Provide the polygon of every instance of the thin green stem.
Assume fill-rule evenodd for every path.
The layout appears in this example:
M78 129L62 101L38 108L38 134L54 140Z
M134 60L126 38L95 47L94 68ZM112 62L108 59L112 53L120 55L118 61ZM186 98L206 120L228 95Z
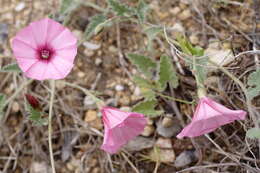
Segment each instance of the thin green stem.
M188 104L194 104L193 100L192 102L191 102L179 99L175 98L162 94L158 92L156 94L160 96L168 99L171 100L183 103Z
M50 159L51 163L52 173L56 173L55 168L53 152L52 143L52 122L53 106L54 102L55 88L55 80L51 80L50 82L51 88L51 93L49 109L48 126L48 139L49 147Z

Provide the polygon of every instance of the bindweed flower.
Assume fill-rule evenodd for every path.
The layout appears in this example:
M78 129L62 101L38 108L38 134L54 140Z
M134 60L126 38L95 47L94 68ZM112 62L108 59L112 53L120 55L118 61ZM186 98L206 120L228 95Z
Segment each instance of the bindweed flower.
M34 22L33 22L28 26L21 30L13 39L11 44L14 55L17 61L19 66L26 76L30 78L39 80L52 79L60 79L65 78L72 69L74 60L77 53L77 40L75 36L66 28L52 19L47 18Z
M192 120L190 124L185 127L177 136L177 138L182 138L185 136L190 137L194 137L202 135L213 131L219 127L226 124L230 123L236 120L244 120L246 115L246 112L242 110L231 110L216 102L207 97L202 97L199 102L198 106L197 106Z
M102 117L105 129L104 140L102 145L101 148L107 152L111 154L115 153L124 145L130 140L132 139L141 133L142 133L147 122L146 118L142 114L130 112L125 112L118 109L113 108L109 107L104 107L102 110Z
M26 99L31 106L35 109L38 109L40 106L39 101L33 96L29 94L25 94Z

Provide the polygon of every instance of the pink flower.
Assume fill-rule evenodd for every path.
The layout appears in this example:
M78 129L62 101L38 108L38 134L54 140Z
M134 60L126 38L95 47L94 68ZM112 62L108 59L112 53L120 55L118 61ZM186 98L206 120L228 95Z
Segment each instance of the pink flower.
M244 120L246 115L246 112L242 110L231 110L218 103L214 102L214 101L207 97L202 97L199 102L192 120L190 124L185 127L177 136L177 138L182 138L185 136L190 137L194 137L202 135L213 131L219 127L226 124L230 123L236 120Z
M125 112L118 109L113 108L109 107L105 107L101 110L102 112L102 117L105 129L104 140L102 145L101 148L107 152L111 154L115 153L124 145L130 140L142 133L147 122L146 118L141 114L137 113L129 112Z
M39 80L52 79L60 79L65 78L72 69L74 60L77 53L77 39L69 30L53 20L47 18L34 22L33 22L28 26L21 30L13 39L11 44L14 54L19 66L26 76L30 78Z

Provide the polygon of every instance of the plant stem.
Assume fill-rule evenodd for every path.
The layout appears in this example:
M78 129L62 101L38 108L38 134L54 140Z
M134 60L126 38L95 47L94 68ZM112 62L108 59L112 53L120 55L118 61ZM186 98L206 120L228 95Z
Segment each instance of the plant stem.
M172 100L183 103L188 104L194 104L194 101L189 102L191 101L187 101L175 98L162 94L158 92L156 92L156 94L162 97L166 98L170 100Z
M53 152L52 143L52 121L53 107L55 91L55 80L51 80L50 82L51 88L51 93L49 109L48 127L48 139L49 147L50 159L51 163L52 173L56 173L55 168Z
M13 99L17 98L16 97L23 89L24 88L28 85L33 81L31 78L30 80L23 82L20 87L16 90L14 94L7 99L3 106L3 108L9 104L7 103L10 103Z

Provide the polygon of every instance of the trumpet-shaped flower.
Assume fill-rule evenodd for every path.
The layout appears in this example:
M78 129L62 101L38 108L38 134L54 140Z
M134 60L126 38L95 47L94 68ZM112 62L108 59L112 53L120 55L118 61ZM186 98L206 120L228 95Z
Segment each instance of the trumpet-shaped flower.
M105 129L104 136L104 140L102 145L101 148L107 152L111 154L115 153L124 145L130 140L132 139L141 133L142 133L147 122L146 118L141 114L137 113L129 112L125 112L118 109L113 108L109 107L104 107L102 110L102 117Z
M48 18L47 18L34 22L33 22L16 34L11 43L12 49L19 66L26 76L30 78L39 80L52 79L60 79L65 78L72 69L74 60L77 53L77 39L69 30L53 20Z
M246 112L242 110L231 110L216 102L207 97L204 97L200 99L198 106L197 106L192 120L190 124L185 127L177 136L177 138L182 138L185 136L190 137L194 137L202 135L213 131L219 127L226 124L230 123L236 120L244 120L246 115Z

